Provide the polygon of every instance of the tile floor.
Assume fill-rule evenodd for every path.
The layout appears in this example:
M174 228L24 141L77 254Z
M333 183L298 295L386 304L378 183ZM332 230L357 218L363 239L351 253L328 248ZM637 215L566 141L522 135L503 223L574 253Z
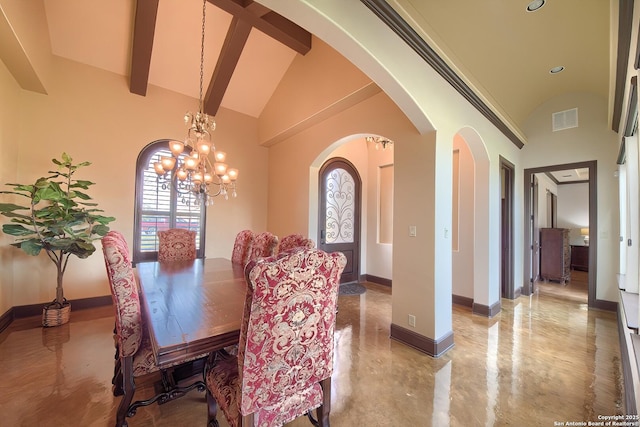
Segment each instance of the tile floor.
M367 283L367 292L362 295L340 296L337 322L336 361L332 387L331 426L554 426L554 422L597 420L597 416L623 413L622 378L615 313L586 309L586 293L554 283L541 283L536 294L514 300L502 300L502 313L491 319L473 315L467 307L453 306L454 348L436 360L389 338L391 315L391 289ZM113 426L118 399L112 396L110 383L113 364L112 311L110 307L73 311L71 323L60 327L42 329L37 318L17 319L0 337L0 426ZM129 420L129 426L206 426L205 395L195 391L185 397L161 406L156 405L139 409L137 415ZM137 389L136 399L154 394L148 381ZM311 426L306 418L298 418L290 426ZM220 426L227 427L226 419L220 414Z

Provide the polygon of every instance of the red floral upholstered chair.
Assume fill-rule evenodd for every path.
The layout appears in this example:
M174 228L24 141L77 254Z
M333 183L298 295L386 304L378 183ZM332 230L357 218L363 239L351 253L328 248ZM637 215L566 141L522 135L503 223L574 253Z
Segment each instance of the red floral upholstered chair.
M126 418L135 390L134 377L158 371L153 354L142 323L141 309L137 286L126 241L120 233L112 230L102 238L102 242L106 268L115 309L117 346L119 357L114 378L114 395L124 394L117 411L116 426L126 426Z
M256 259L266 257L270 257L275 255L278 244L278 237L269 232L263 232L255 235L252 243L249 255L247 262Z
M300 234L291 234L286 236L281 239L278 250L278 254L295 248L315 248L315 242L311 239L307 238Z
M254 239L254 233L250 230L243 230L237 234L235 240L231 259L232 263L241 265L245 266L248 261L248 259L252 243Z
M315 249L306 249L292 252L277 259L271 257L250 261L245 270L248 286L237 356L221 352L213 353L208 362L206 373L207 397L209 408L209 427L217 426L216 414L219 405L231 427L280 426L306 413L312 420L311 411L317 408L318 425L329 426L331 379L333 369L335 321L339 279L346 264L346 257L340 252L330 253Z
M196 249L196 231L175 228L163 231L158 231L159 244L158 255L158 261L183 261L195 259L197 254Z
M152 350L146 327L142 314L138 288L132 267L130 255L126 241L120 232L111 230L102 239L102 244L107 274L110 285L115 311L116 359L113 381L113 392L115 396L124 395L118 407L116 418L116 427L127 426L126 418L134 415L139 406L145 406L153 403L166 401L172 392L185 393L196 388L204 391L204 384L200 381L186 387L175 387L171 390L166 390L153 398L143 401L132 402L135 391L135 378L140 376L159 371ZM163 379L167 371L162 371Z

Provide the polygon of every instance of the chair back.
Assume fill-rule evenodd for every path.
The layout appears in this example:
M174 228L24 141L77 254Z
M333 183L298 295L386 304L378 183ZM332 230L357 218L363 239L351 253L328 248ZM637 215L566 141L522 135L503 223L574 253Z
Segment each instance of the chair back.
M158 231L159 244L158 255L158 261L183 261L195 259L197 255L196 246L196 231L174 228L168 230Z
M278 254L292 249L299 248L315 248L315 242L311 239L307 238L300 234L292 234L285 236L281 239L278 250Z
M241 395L240 412L245 415L284 401L290 398L303 400L308 390L319 387L321 381L331 376L333 369L334 332L338 291L340 276L346 264L346 257L341 252L329 253L316 249L307 249L293 252L279 258L266 258L250 261L245 270L248 287L238 350L238 365Z
M248 261L251 247L252 243L254 239L254 233L250 230L243 230L236 235L231 258L232 263L241 265L244 267Z
M278 242L278 237L273 234L269 232L263 232L255 235L252 243L249 255L247 262L256 259L266 257L270 257L274 256L277 248Z
M131 262L131 258L126 241L121 233L111 230L102 238L102 245L106 269L115 308L116 332L121 357L133 356L139 349L142 339L142 322L141 309L138 290Z

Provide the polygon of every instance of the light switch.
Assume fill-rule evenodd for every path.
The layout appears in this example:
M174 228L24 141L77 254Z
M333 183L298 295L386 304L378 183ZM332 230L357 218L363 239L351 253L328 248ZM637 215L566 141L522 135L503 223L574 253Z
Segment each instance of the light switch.
M417 233L416 226L409 226L409 236L412 237L416 237L417 235Z

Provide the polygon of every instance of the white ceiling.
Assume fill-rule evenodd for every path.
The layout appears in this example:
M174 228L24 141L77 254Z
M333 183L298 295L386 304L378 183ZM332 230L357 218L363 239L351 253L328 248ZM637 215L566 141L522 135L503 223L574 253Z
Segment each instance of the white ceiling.
M609 99L611 62L611 48L617 42L609 23L617 20L610 17L610 0L547 0L547 4L536 13L525 12L529 0L429 0L387 0L390 4L504 120L520 129L533 110L548 99L570 92L590 92ZM57 55L126 76L129 75L136 0L44 0L52 52ZM202 2L193 0L161 0L159 4L149 74L149 83L197 98L199 90L199 70ZM255 117L259 115L297 53L253 28L223 99L222 106ZM232 15L207 3L206 45L204 83L206 91ZM549 75L549 68L564 65L565 71L557 75Z
M589 168L580 168L578 169L570 169L558 171L552 171L548 174L552 175L556 182L561 183L565 183L579 181L589 181Z

